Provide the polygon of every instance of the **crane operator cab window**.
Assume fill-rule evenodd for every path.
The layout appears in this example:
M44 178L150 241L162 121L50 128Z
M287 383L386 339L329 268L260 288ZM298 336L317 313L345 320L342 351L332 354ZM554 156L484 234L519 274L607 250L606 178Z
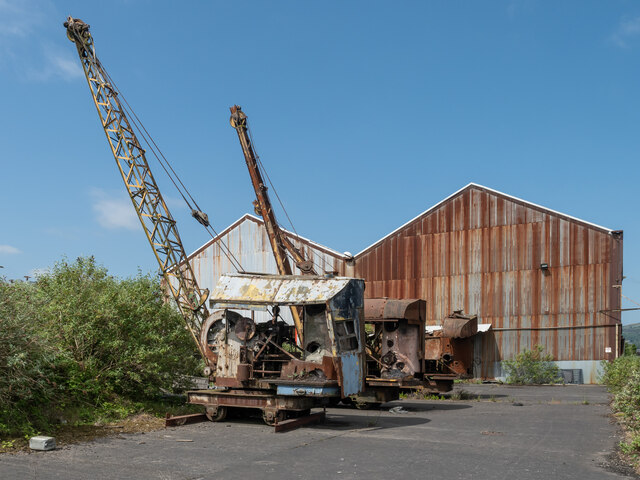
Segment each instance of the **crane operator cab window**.
M355 328L354 320L350 318L345 319L336 319L334 323L335 327L335 334L338 346L339 352L347 352L357 350L359 346L357 334Z
M307 361L319 361L325 355L331 355L331 341L329 334L327 322L333 317L327 312L326 305L307 305L304 310L304 339L306 358ZM336 348L338 352L350 352L358 349L359 345L354 320L351 318L339 318L332 323L333 331L335 338Z

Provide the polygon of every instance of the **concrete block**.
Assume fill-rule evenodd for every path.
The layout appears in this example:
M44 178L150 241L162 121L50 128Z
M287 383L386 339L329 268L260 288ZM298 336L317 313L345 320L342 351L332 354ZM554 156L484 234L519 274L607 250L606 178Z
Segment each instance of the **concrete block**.
M35 436L30 439L29 443L29 447L34 450L38 450L45 451L52 450L56 448L56 443L54 437L40 436Z

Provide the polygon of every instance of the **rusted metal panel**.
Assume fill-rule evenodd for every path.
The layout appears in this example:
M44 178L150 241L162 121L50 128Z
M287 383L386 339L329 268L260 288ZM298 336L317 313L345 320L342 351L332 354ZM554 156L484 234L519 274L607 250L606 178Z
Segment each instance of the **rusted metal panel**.
M465 315L459 312L453 312L455 313L445 318L443 323L442 336L450 338L465 338L470 337L476 334L478 330L478 325L477 316L473 315Z
M496 329L478 337L475 357L482 356L481 376L493 376L495 362L511 358L521 350L540 344L559 361L595 361L614 357L619 338L620 313L601 313L620 306L619 284L622 280L622 235L602 227L475 185L470 185L410 222L356 256L355 275L367 281L366 297L407 298L406 294L427 300L426 325L439 325L450 311L461 310L478 315L478 321L491 324Z
M424 320L426 313L426 301L418 299L405 299L375 298L365 300L365 320L369 322L376 321L405 319L412 323Z

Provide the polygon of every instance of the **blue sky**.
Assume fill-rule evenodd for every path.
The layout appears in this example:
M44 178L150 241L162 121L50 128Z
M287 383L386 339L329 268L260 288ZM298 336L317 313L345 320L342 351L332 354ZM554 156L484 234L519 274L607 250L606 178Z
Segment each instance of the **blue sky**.
M569 2L504 1L486 2L301 2L217 2L0 0L0 138L2 146L0 253L0 273L11 279L35 274L63 258L91 254L118 276L156 270L155 262L133 212L103 134L72 44L66 38L62 23L69 14L89 22L100 59L219 231L251 209L253 194L234 130L228 125L229 105L241 104L249 117L257 148L300 234L340 251L357 252L468 183L475 182L596 224L625 231L623 294L640 303L640 258L638 197L640 134L640 3L631 1ZM165 179L158 178L189 253L208 240L206 232L193 220ZM640 322L640 311L624 313L624 323ZM637 306L625 299L623 307Z

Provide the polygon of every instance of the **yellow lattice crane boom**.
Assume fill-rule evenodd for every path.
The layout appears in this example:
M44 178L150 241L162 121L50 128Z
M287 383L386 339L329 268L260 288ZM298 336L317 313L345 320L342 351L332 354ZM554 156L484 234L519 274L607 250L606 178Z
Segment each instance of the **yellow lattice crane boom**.
M202 323L209 315L205 305L209 292L199 287L180 238L175 221L171 215L156 183L142 148L119 99L117 91L95 53L93 39L89 31L89 25L70 16L64 24L69 39L75 43L103 129L129 195L168 287L205 362L212 367L212 358L205 355L205 348L199 341ZM192 211L193 216L207 227L208 223L207 215L197 211Z

